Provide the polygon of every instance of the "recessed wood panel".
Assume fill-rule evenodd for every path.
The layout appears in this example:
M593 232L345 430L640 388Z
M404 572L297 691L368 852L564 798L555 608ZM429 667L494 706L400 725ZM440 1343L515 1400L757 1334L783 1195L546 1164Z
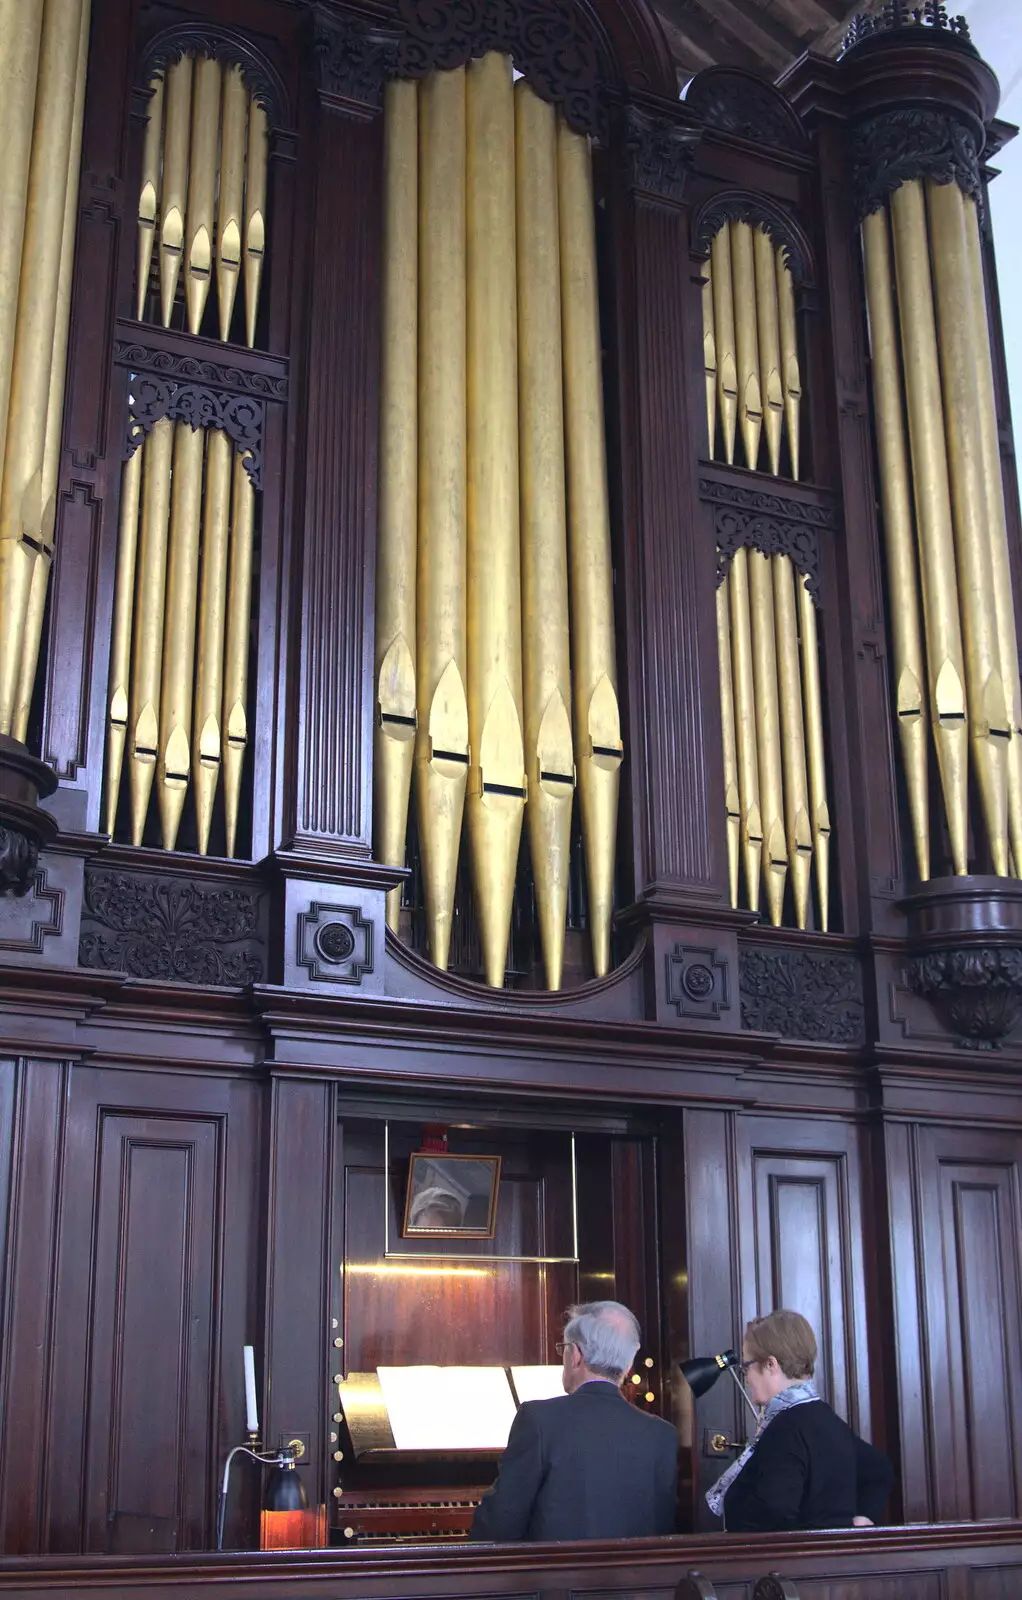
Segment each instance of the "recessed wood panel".
M869 1418L859 1136L856 1127L836 1123L738 1118L738 1195L743 1321L782 1307L803 1313L815 1329L819 1352L815 1377L822 1396L856 1429L868 1431Z
M92 1349L87 1394L89 1429L86 1549L169 1550L200 1545L205 1528L208 1436L213 1413L213 1315L217 1198L220 1158L217 1122L105 1112L101 1117L93 1290Z
M1022 1344L1022 1205L1019 1200L1022 1141L1008 1133L924 1128L919 1134L918 1202L922 1225L925 1336L934 1514L940 1520L1018 1516L1022 1510L1022 1380L1017 1357Z

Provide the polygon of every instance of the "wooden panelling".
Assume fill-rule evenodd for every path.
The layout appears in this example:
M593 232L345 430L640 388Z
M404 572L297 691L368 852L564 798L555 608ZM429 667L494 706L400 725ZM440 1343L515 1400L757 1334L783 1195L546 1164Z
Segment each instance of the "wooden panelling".
M53 1384L48 1412L40 1424L46 1493L45 1548L131 1554L209 1547L216 1486L226 1448L243 1438L244 1405L241 1348L248 1331L245 1303L255 1281L254 1229L258 1214L258 1109L250 1084L207 1075L148 1074L89 1066L72 1073L58 1271L54 1293ZM231 1534L237 1534L238 1497L232 1493Z
M934 1515L941 1520L1022 1515L1022 1373L1017 1355L1022 1347L1022 1171L1022 1138L982 1131L921 1129L918 1140L918 1199L925 1284L924 1314L934 1485Z
M49 1462L44 1443L50 1409L60 1391L53 1386L53 1342L60 1324L55 1303L56 1249L64 1179L63 1168L69 1071L66 1063L22 1059L14 1080L12 1156L8 1189L7 1234L0 1359L0 1549L15 1555L47 1548L43 1525L43 1504Z
M265 1332L261 1341L254 1332L248 1342L256 1343L257 1384L261 1371L263 1439L272 1446L301 1432L310 1437L307 1463L301 1466L311 1506L325 1504L325 1424L332 1410L331 1377L341 1370L341 1357L333 1342L343 1335L331 1323L331 1289L335 1276L339 1242L335 1234L332 1201L339 1152L334 1083L274 1078L270 1094L270 1133L265 1250Z
M102 1109L98 1136L95 1252L92 1288L91 1353L85 1397L89 1422L86 1462L85 1549L129 1553L201 1547L206 1542L207 1448L204 1438L213 1416L213 1347L217 1202L223 1167L222 1131L216 1119L128 1114Z
M859 1129L838 1122L741 1117L737 1118L738 1206L743 1321L783 1306L801 1312L812 1322L820 1348L816 1375L821 1394L856 1430L868 1436L870 1429Z
M969 1583L968 1592L969 1600L1017 1600L1017 1596L1022 1593L1022 1563L983 1569L973 1569L969 1574Z

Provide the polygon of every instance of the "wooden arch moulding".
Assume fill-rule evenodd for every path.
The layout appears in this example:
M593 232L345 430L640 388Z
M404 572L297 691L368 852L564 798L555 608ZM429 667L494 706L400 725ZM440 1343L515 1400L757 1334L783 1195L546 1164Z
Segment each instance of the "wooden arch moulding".
M146 44L141 53L136 80L142 88L148 90L156 73L165 69L188 54L200 55L227 65L239 67L245 84L255 100L265 111L271 128L292 127L292 107L283 79L278 71L244 34L215 24L180 22L160 30Z

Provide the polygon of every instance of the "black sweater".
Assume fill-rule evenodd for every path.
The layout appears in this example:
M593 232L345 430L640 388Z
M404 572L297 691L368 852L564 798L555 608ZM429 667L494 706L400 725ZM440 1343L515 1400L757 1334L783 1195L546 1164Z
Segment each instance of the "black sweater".
M725 1494L724 1525L728 1532L758 1532L849 1527L857 1514L877 1522L882 1518L893 1475L889 1460L871 1446L858 1438L824 1401L815 1401L794 1406L776 1416L764 1431L746 1465Z

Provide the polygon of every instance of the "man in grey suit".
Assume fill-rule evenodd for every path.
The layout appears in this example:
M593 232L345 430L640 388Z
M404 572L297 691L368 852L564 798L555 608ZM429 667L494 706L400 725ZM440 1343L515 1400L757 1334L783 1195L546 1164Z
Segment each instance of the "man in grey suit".
M640 1346L640 1328L630 1309L606 1300L570 1308L562 1347L564 1396L522 1404L513 1423L494 1486L483 1497L473 1521L470 1538L477 1541L609 1539L671 1534L675 1526L678 1440L673 1426L630 1405L620 1390Z

